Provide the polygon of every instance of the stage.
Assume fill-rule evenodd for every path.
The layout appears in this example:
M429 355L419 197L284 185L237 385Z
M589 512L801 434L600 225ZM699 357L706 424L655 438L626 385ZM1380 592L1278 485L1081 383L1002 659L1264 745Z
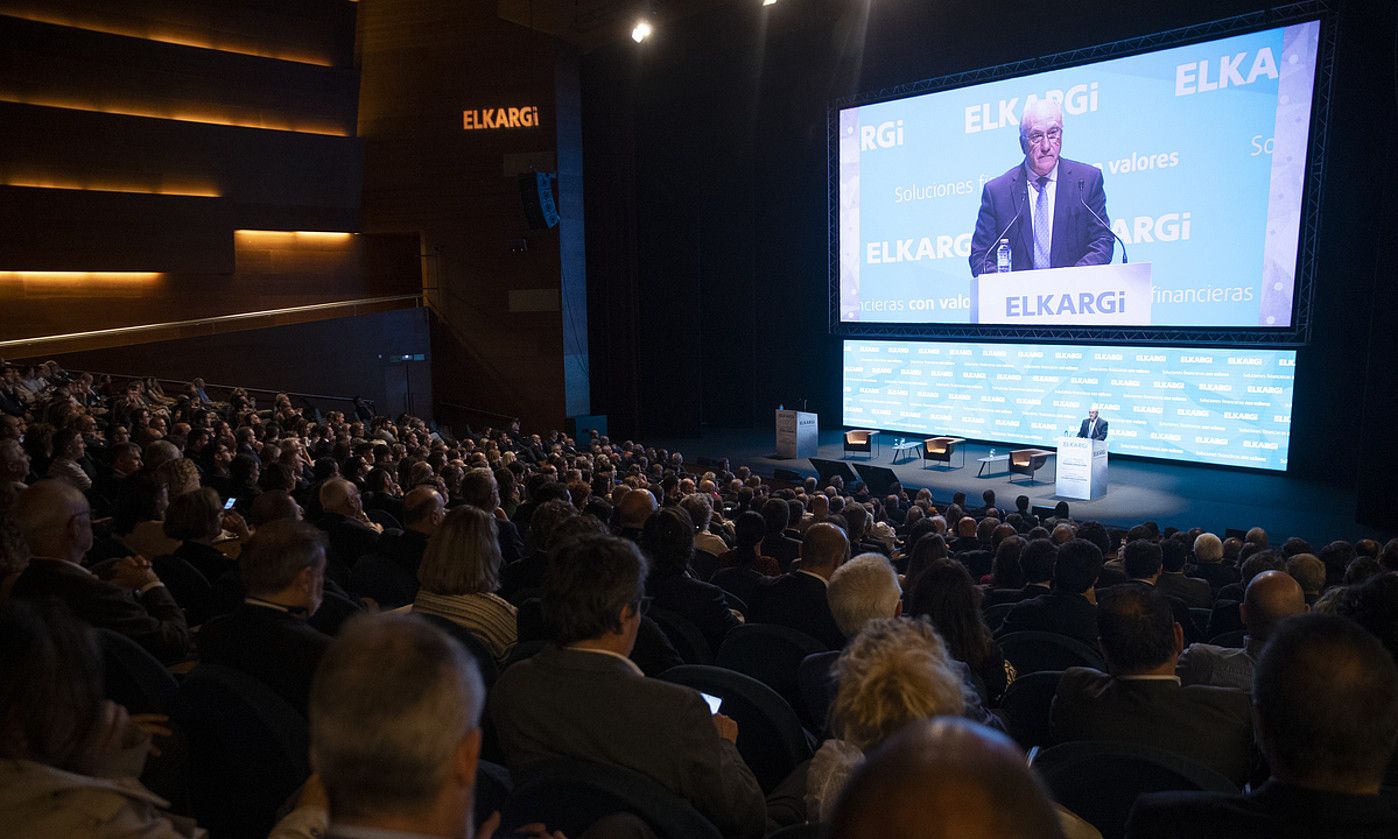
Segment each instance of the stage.
M1278 546L1288 536L1302 536L1317 548L1334 539L1383 538L1390 536L1354 523L1355 498L1353 489L1294 478L1283 473L1258 472L1117 457L1111 459L1108 494L1094 501L1068 500L1074 518L1124 526L1155 519L1162 528L1201 526L1221 535L1227 530L1263 526ZM1000 473L978 477L979 458L988 456L991 445L964 443L965 465L951 470L940 464L933 465L902 455L894 465L892 442L903 434L881 433L878 456L851 455L847 461L891 468L908 491L930 488L939 507L947 504L954 491L965 491L969 504L979 506L982 492L994 489L999 507L1013 509L1015 496L1026 494L1034 506L1051 507L1060 500L1054 492L1055 458L1029 483L1027 476ZM773 429L769 426L752 429L705 428L702 438L647 440L648 444L683 453L687 466L694 467L700 457L713 458L728 457L734 469L744 464L763 477L771 477L775 469L791 470L804 477L817 475L809 460L776 458ZM818 458L844 461L841 430L821 431ZM998 444L998 453L1009 449ZM960 463L959 451L952 462Z

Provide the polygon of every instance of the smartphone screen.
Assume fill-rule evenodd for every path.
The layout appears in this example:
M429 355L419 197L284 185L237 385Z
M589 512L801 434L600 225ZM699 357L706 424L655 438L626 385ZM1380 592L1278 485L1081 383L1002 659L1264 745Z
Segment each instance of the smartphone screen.
M229 497L225 504L223 508L225 511L232 510L237 500L237 497Z
M722 704L722 698L705 693L700 694L709 706L712 714L717 714Z

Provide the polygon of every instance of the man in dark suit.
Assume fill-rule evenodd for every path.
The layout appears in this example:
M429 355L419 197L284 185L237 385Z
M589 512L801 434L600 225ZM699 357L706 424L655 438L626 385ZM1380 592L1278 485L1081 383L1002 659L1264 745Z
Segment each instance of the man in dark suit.
M1057 548L1049 539L1037 539L1027 542L1020 555L1019 564L1026 582L1024 586L1018 589L992 589L986 593L981 606L986 609L996 605L1007 603L1017 603L1049 594L1052 589L1053 570Z
M1339 617L1314 613L1284 620L1265 650L1256 668L1252 709L1261 746L1272 775L1267 782L1249 793L1234 795L1199 792L1156 793L1138 797L1128 822L1127 835L1136 839L1182 836L1222 839L1328 837L1358 839L1398 836L1398 814L1379 794L1385 768L1398 742L1398 670L1382 645L1362 629Z
M1019 602L1007 613L998 634L1023 631L1055 632L1075 639L1096 648L1098 634L1094 587L1103 562L1100 550L1090 542L1076 538L1058 547L1053 567L1053 589L1050 593Z
M1213 600L1213 591L1208 581L1200 578L1187 576L1184 570L1187 558L1187 549L1184 543L1172 538L1160 542L1162 570L1157 580L1157 588L1164 593L1178 598L1191 608L1210 608Z
M324 482L319 491L319 499L323 512L315 524L326 532L328 537L328 558L334 567L331 574L343 583L347 581L348 573L360 557L370 553L376 548L383 531L382 526L370 521L364 513L359 489L350 481L340 478L334 478Z
M1099 644L1111 675L1088 668L1069 668L1061 679L1051 710L1051 730L1054 741L1099 740L1129 743L1168 751L1212 769L1240 785L1249 779L1256 764L1247 694L1233 689L1194 685L1183 688L1175 672L1177 659L1183 647L1183 634L1163 596L1150 589L1129 585L1102 592L1098 606Z
M766 534L759 550L761 555L771 556L777 559L781 570L789 571L794 561L802 556L803 542L789 537L784 533L789 522L789 508L785 501L779 498L770 498L763 505L761 510L766 526Z
M643 531L641 544L650 564L646 587L647 594L653 598L653 606L667 610L688 620L702 633L711 651L716 653L725 635L742 621L728 606L723 589L693 577L690 572L690 563L693 552L694 532L692 522L687 512L677 506L661 508L648 520Z
M1155 589L1162 570L1162 553L1159 545L1146 539L1137 539L1127 543L1123 551L1123 567L1127 577L1126 586L1147 587ZM1174 619L1182 628L1186 644L1207 642L1209 636L1196 624L1188 607L1182 600L1167 593L1160 592L1171 608Z
M1108 421L1098 418L1098 409L1094 406L1089 409L1088 417L1083 420L1077 435L1078 438L1089 438L1095 440L1106 440L1108 433Z
M231 613L208 622L199 633L201 661L235 668L266 684L302 714L306 714L313 674L332 639L313 628L306 620L318 610L323 594L325 559L325 539L315 527L295 520L277 520L261 527L240 553L239 572L247 594L243 603Z
M554 644L505 671L490 693L488 709L510 768L515 769L542 760L567 757L616 766L642 774L691 803L726 836L757 839L765 829L765 808L762 789L736 749L737 725L729 718L712 714L700 695L690 688L644 677L629 658L640 624L646 574L645 562L634 544L615 537L589 536L561 545L552 557L543 597Z
M13 518L32 555L29 565L15 581L11 596L38 599L51 597L64 601L80 619L95 627L110 629L134 640L162 662L170 663L186 659L190 652L190 634L182 611L144 557L126 557L116 562L110 580L100 579L80 564L93 542L90 506L80 491L65 482L45 479L24 491L14 505Z
M835 649L842 648L845 639L835 622L828 601L828 579L849 556L849 543L844 533L833 524L821 523L808 528L804 542L804 553L800 569L777 578L765 586L760 585L753 591L754 602L749 604L753 622L772 623L798 630Z
M985 183L970 249L970 265L973 276L996 271L997 237L1009 239L1012 253L1012 270L1044 269L1068 266L1107 264L1113 256L1114 237L1104 222L1107 216L1102 172L1091 165L1061 158L1063 122L1061 105L1051 100L1038 100L1026 105L1020 121L1019 143L1025 156L1023 162L1004 174Z
M355 594L373 599L382 610L398 608L414 602L419 587L417 573L430 537L445 516L445 501L436 490L428 486L420 486L410 491L402 500L405 530L386 532L379 541L376 550L360 558L352 569L349 588Z
M494 515L496 519L498 541L503 561L509 563L520 559L524 553L524 545L517 526L509 520L500 505L499 488L493 473L487 467L471 468L462 479L461 496L465 504L478 508Z

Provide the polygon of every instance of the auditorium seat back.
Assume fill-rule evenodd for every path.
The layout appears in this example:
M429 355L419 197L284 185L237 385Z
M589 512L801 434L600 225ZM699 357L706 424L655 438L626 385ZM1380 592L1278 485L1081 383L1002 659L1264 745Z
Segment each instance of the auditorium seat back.
M997 640L1006 659L1012 663L1020 675L1045 670L1063 670L1075 666L1090 667L1105 671L1105 665L1098 651L1078 640L1054 633L1035 631L1023 631L1006 634Z
M714 659L715 665L750 676L775 691L795 709L802 720L813 728L818 727L804 701L799 684L799 672L802 662L808 655L828 649L825 644L799 631L783 626L768 624L742 624L729 631Z

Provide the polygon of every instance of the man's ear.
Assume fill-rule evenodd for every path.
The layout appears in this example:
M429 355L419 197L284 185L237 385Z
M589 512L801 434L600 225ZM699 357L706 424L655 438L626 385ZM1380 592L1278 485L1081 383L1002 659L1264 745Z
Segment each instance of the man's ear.
M455 783L461 787L474 787L482 743L482 734L481 729L478 725L465 735L458 745L453 758L453 770Z
M1184 650L1184 636L1182 626L1177 622L1173 624L1173 642L1175 655L1177 656Z

